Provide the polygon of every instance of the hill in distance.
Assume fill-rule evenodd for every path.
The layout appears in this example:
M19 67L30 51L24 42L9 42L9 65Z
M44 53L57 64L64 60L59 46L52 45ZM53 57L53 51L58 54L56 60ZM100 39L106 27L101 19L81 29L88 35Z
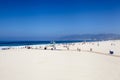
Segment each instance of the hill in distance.
M70 35L64 36L58 39L63 40L115 40L120 39L120 34L81 34L79 35Z

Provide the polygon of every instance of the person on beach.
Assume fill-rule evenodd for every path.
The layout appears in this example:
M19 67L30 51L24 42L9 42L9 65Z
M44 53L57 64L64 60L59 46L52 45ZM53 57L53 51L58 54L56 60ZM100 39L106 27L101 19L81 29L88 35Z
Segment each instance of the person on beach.
M28 45L27 49L31 49L30 45L29 47Z
M44 47L44 50L47 50L47 47Z
M67 47L67 50L69 50L69 47Z
M56 47L54 45L54 50L56 50Z
M110 49L109 54L114 54L114 52L115 51L111 50Z
M90 51L92 51L92 48L90 48Z
M77 52L79 49L80 48L77 48Z
M79 48L77 48L77 51L81 51L81 49Z
M53 50L53 48L50 49Z

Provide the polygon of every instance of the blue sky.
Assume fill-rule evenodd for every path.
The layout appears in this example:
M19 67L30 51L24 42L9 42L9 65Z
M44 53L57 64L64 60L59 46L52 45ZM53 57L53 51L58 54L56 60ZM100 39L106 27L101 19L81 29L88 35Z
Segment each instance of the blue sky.
M109 33L113 33L120 34L120 1L118 0L0 0L0 40L39 40L46 39L46 40L50 39L54 39L55 37L59 37L68 35L79 34L90 34Z

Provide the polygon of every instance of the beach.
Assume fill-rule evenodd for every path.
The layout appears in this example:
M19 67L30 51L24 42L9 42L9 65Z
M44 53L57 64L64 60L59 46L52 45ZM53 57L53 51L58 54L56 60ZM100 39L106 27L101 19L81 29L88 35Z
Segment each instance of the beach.
M22 46L23 47L16 47L5 50L0 50L0 80L120 80L120 40L112 40L108 41L104 41L88 42L83 42L64 44L55 44L53 48L53 45L52 47L47 45L34 45L26 48ZM110 54L110 52L111 51L114 53ZM47 47L46 51L45 48L45 47ZM55 46L55 49L51 49L54 48Z

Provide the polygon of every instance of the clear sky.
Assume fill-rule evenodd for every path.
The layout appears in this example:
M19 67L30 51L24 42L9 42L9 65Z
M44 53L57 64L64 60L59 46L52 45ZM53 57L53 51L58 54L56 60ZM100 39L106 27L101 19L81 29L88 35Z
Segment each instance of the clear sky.
M115 33L120 34L120 1L118 0L0 0L0 40L7 40L11 39L16 40L16 39L21 40L32 40L37 39L35 40L46 39L54 39L54 37L58 37L67 35L78 34L86 34L91 33L89 34L108 33Z

